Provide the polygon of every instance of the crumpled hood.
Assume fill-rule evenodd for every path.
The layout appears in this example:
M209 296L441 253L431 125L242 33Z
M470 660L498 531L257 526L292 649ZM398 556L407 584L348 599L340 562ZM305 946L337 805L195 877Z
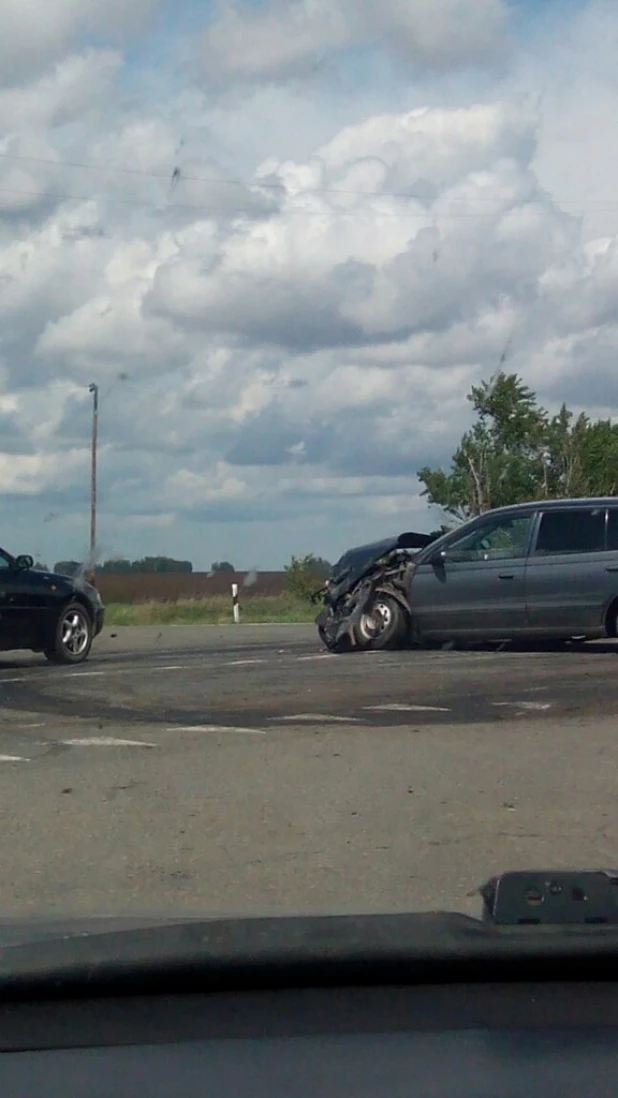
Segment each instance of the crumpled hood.
M333 567L329 582L331 594L333 588L341 586L349 588L359 581L377 562L385 556L397 550L420 550L430 543L435 540L435 536L412 532L405 533L348 550Z

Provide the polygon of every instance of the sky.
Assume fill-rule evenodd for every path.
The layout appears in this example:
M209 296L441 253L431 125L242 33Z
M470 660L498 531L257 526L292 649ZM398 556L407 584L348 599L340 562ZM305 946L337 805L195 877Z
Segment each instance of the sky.
M614 0L381 0L191 0L45 0L0 1L0 507L3 547L45 560L84 559L89 542L91 382L100 386L97 552L101 558L163 554L191 560L197 570L226 558L239 569L280 569L291 557L314 553L334 561L346 548L408 529L431 530L442 518L423 499L417 469L447 463L470 419L469 388L504 364L530 384L550 411L563 402L597 417L618 415L618 6Z

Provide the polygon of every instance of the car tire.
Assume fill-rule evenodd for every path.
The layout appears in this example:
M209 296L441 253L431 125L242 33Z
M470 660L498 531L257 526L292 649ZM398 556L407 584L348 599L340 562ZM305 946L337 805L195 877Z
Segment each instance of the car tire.
M402 648L409 632L410 621L409 616L400 602L390 595L378 592L374 600L371 613L363 615L355 628L355 636L357 647L366 650L389 650Z
M77 600L73 600L62 608L55 625L52 643L44 650L45 657L51 662L59 664L78 664L84 662L88 657L93 639L93 622L85 606Z

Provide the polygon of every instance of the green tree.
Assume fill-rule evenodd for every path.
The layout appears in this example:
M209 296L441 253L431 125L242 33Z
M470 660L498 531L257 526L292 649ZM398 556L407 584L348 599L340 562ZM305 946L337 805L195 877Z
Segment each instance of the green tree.
M167 557L162 556L158 557L147 557L140 560L132 561L125 558L118 558L105 561L98 569L100 574L159 573L163 572L182 573L192 572L193 567L191 561L180 561Z
M130 574L133 570L133 563L129 560L125 558L118 558L106 561L100 565L98 572L104 574Z
M214 561L211 566L211 572L214 573L222 573L220 572L234 573L235 571L234 565L227 561Z
M539 406L535 395L515 374L507 375L500 371L492 380L473 387L467 398L473 405L477 418L471 429L464 434L453 456L449 472L424 467L417 474L426 487L422 494L449 513L460 519L476 515L491 508L536 497L544 480L548 424L547 412Z
M54 564L54 573L71 577L76 575L82 566L80 562L72 561L59 561Z
M618 490L618 425L609 420L591 421L583 412L576 417L564 404L553 418L539 405L535 394L514 374L500 372L492 381L473 387L468 398L478 416L472 427L462 438L452 458L450 470L422 468L418 475L425 486L423 493L430 501L459 519L470 517L494 507L543 498L562 498L616 494Z
M162 556L157 557L148 557L133 562L132 571L136 572L155 573L191 573L193 568L191 561L184 561Z
M586 420L586 428L582 433L579 449L582 481L585 490L577 494L612 496L618 494L618 425L608 420L602 420L592 423Z
M292 557L289 565L285 565L286 585L288 591L297 598L308 601L313 593L320 587L331 569L329 563L311 553L301 558Z

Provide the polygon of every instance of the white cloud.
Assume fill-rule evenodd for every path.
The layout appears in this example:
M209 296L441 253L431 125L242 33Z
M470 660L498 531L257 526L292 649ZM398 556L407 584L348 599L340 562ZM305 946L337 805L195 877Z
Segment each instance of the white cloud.
M127 32L137 30L146 18L157 6L159 0L131 0L130 5L121 0L60 0L48 0L42 5L36 0L6 0L0 6L0 84L22 85L61 57L68 48L79 40L80 34L104 33L107 37L121 36Z
M30 47L13 31L14 52L22 58L21 83L0 90L0 474L12 535L49 559L74 557L87 543L90 412L89 381L100 383L100 532L105 551L139 556L152 549L206 564L225 557L245 566L278 567L294 552L315 551L331 557L369 533L435 524L419 494L416 469L447 458L469 420L468 387L494 371L503 357L553 406L562 400L612 416L618 407L618 202L612 197L615 73L607 43L618 36L618 10L601 3L517 42L511 35L504 76L490 72L475 99L469 72L422 85L423 68L487 64L509 34L502 5L489 3L463 26L463 3L317 4L258 5L239 28L239 5L224 5L209 25L206 46L218 56L209 73L236 93L227 103L190 86L190 70L128 65L120 47L73 46L86 29L75 8L58 4ZM390 71L371 104L357 47L370 40ZM319 95L309 108L290 77L312 68ZM89 9L101 28L104 14L121 17L120 7L101 1ZM335 100L333 71L357 72ZM603 106L596 126L577 104ZM256 80L282 83L249 99ZM155 5L136 5L134 31ZM560 112L561 96L573 121L572 135ZM164 41L176 58L189 46ZM301 133L290 138L296 103ZM329 75L316 65L328 54Z
M355 48L379 48L401 61L409 72L412 66L426 66L440 69L470 65L482 59L495 58L505 45L506 6L499 0L475 0L473 18L468 0L386 0L378 6L370 0L275 0L257 7L243 0L221 0L204 37L203 61L204 77L208 83L225 85L236 82L285 81L291 77L311 75L334 53Z

